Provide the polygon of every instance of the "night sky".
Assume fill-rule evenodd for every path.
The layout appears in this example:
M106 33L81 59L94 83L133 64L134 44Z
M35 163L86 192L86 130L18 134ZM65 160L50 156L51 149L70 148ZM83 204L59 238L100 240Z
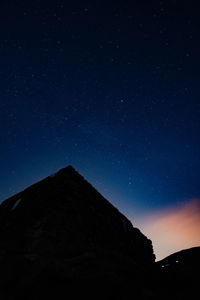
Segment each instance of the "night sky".
M200 15L196 1L84 1L38 1L17 1L1 0L0 7L0 176L0 197L1 201L37 181L70 164L99 190L102 194L118 208L153 241L157 257L160 258L174 251L187 247L200 245L200 191L199 187L200 169L200 142L199 138L200 120L199 58L200 48L199 32L200 24Z

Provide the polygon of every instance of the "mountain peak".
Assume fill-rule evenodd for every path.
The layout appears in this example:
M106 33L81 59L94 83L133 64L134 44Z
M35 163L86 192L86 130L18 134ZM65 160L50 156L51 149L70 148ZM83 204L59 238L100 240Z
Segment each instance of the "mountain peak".
M70 165L66 166L66 167L61 169L57 172L52 174L52 175L49 176L52 177L53 177L57 175L64 174L70 174L74 173L80 175L78 176L82 176Z
M144 266L151 265L155 259L151 241L132 225L130 221L122 214L108 201L71 166L68 166L51 175L4 201L0 206L0 253L1 257L0 268L5 271L11 267L15 279L31 278L34 283L38 280L38 275L42 281L43 271L65 280L73 281L77 278L82 281L88 278L98 277L103 280L112 274L120 280L125 268L128 275L133 268L134 272ZM6 277L1 273L2 281L7 285ZM18 274L19 268L24 268L23 274Z
M78 238L84 240L84 243L80 243L75 247L81 251L83 244L86 248L90 246L86 239L93 239L94 248L101 248L101 243L107 252L113 248L114 252L117 248L121 253L128 254L136 260L140 259L143 263L154 260L151 243L138 229L134 228L129 220L122 214L108 201L70 165L56 173L32 185L23 191L11 197L3 202L0 206L0 224L2 228L6 228L7 234L12 236L14 232L24 237L24 242L17 251L21 251L33 247L27 244L27 232L37 230L33 228L39 226L42 237L43 227L46 228L47 224L54 224L54 228L48 229L50 234L58 235L58 231L62 228L66 228L66 235L60 236L63 241L62 251L68 251L67 239L75 239L70 243L77 242ZM47 247L46 251L58 251L59 247L55 248L52 243L51 247ZM34 245L38 244L34 240ZM39 251L39 245L36 250ZM14 245L13 249L17 248ZM37 251L33 248L32 251Z

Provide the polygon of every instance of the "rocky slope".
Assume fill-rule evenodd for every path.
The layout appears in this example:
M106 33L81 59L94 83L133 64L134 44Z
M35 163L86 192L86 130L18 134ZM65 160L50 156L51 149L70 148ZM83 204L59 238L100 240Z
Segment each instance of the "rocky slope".
M153 264L154 256L151 241L144 236L138 229L133 227L130 221L92 187L85 179L70 166L35 184L23 191L4 201L0 206L0 299L38 299L49 298L78 299L80 294L90 299L126 299L133 288L137 299L143 299L145 292L143 278L146 267Z

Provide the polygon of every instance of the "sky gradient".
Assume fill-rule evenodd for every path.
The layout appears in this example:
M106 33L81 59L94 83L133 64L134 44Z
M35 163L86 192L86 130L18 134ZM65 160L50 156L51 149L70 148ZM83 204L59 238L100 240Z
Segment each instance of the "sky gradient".
M1 1L0 8L1 37L0 44L0 173L0 201L67 165L71 165L99 190L103 195L117 207L150 237L155 245L155 253L159 258L181 248L200 245L196 234L199 224L192 209L194 204L199 208L200 148L199 136L200 122L199 60L200 46L199 36L200 20L198 10L194 1L108 1L76 1L72 3L65 1L9 1ZM189 219L194 215L194 221L189 227L189 236L183 228L172 233L170 224L183 224L188 212ZM162 238L167 225L168 230L165 242Z

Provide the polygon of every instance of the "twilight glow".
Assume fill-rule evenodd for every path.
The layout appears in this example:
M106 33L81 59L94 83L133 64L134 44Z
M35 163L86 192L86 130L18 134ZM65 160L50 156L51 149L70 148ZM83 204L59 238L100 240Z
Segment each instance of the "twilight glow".
M159 260L165 257L174 252L196 246L200 246L200 199L195 199L190 201L179 207L173 208L163 212L153 215L147 220L141 220L141 228L144 233L152 240L154 249L156 255L156 259Z

